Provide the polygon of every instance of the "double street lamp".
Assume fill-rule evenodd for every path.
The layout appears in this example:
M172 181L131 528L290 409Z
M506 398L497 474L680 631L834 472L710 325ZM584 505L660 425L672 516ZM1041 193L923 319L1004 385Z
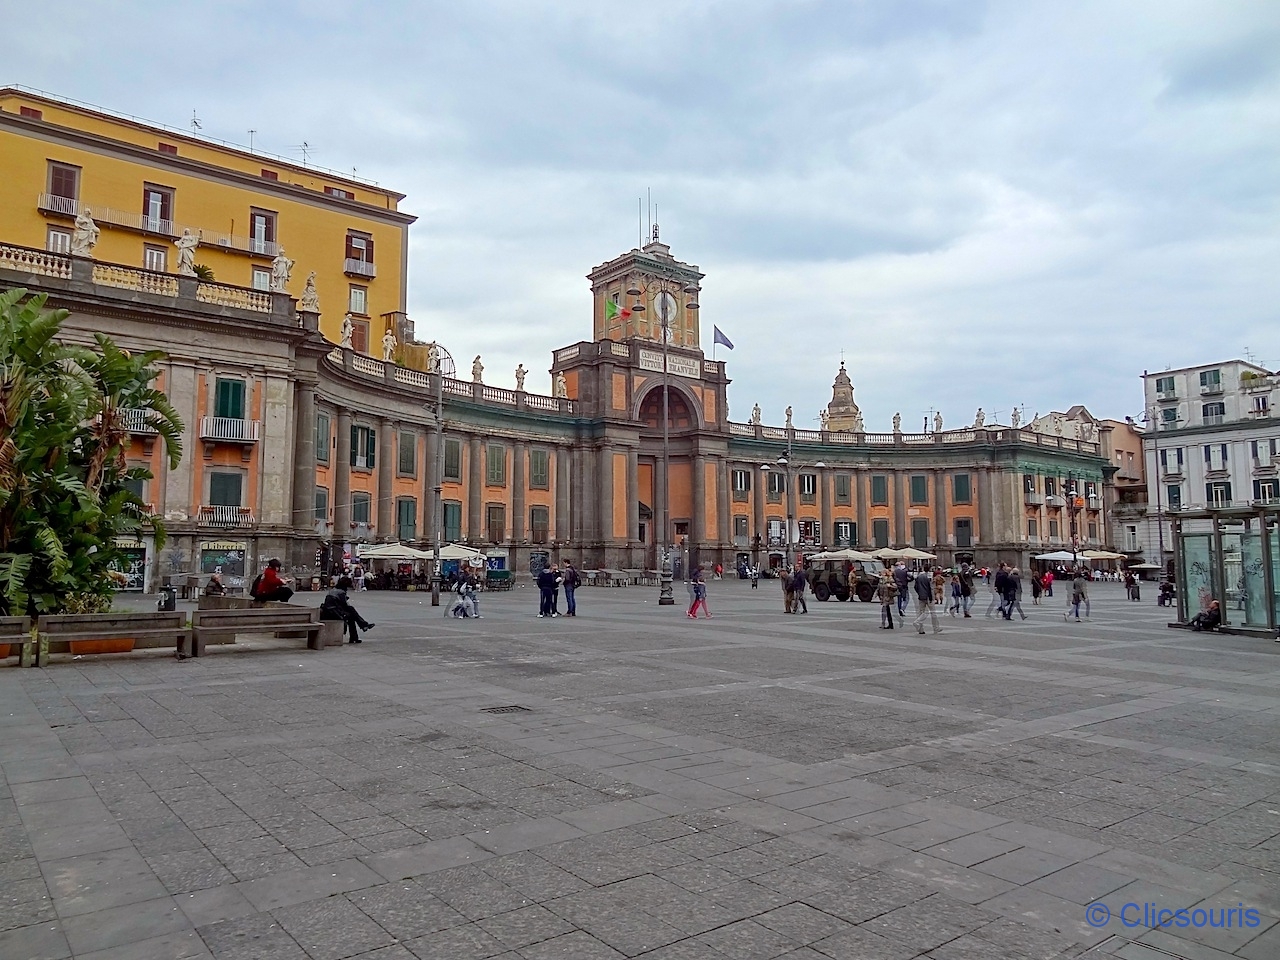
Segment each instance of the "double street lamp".
M635 300L630 309L633 314L645 314L647 299L652 301L656 318L661 326L662 360L662 472L661 480L654 486L661 492L661 505L659 513L660 588L659 605L674 605L672 562L672 550L670 546L669 487L669 347L673 338L671 324L679 308L676 292L690 296L684 309L696 311L699 307L696 298L699 288L696 282L664 278L652 278L644 285L633 279L625 292ZM693 504L694 510L701 509L701 505Z
M768 464L762 464L760 470L767 475L775 467L781 471L784 478L784 491L786 518L785 540L786 546L786 565L788 569L795 562L793 530L795 511L794 501L795 471L800 465L794 464L792 456L792 431L788 429L786 454L778 457L773 468ZM825 462L818 461L808 465L818 469L826 468Z

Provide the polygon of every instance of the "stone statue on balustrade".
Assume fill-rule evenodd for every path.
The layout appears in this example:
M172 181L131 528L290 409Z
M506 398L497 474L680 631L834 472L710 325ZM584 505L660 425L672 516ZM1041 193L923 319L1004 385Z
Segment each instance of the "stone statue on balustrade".
M441 369L441 359L439 346L433 341L428 348L428 365L430 373L440 373Z
M1021 414L1019 409L1015 406L1012 410L1010 418L1012 428L1017 429L1020 427L1021 421Z
M199 238L191 233L190 228L184 228L182 236L175 240L174 244L178 249L178 261L177 270L180 275L192 277L196 277L195 264L195 252L199 245Z
M306 280L299 304L299 310L305 312L319 313L318 293L315 284L315 279L316 275L315 271L311 271Z
M472 379L474 383L481 383L484 369L480 355L476 355L473 361L472 368Z
M750 422L754 425L760 425L762 421L762 410L757 402L753 407L750 419Z
M556 398L567 399L568 395L567 390L567 380L563 371L556 374L554 382L554 395Z
M853 428L855 432L860 433L865 432L865 426L863 416L860 411L854 415L854 421Z
M894 433L901 433L901 414L899 412L894 414L892 422Z
M934 433L941 433L943 428L943 417L939 410L938 412L935 412L934 421Z
M285 251L282 245L272 262L270 281L270 291L284 293L290 278L291 269L295 262L285 256Z
M70 255L81 257L91 257L93 248L98 241L101 231L92 218L90 208L84 207L75 219L75 223L70 243Z
M383 362L393 362L399 343L392 330L388 329L384 334L382 340Z
M785 425L787 429L791 429L793 425L793 409L789 404L785 410Z
M828 411L824 409L820 411L819 416L821 428L824 432L827 429L829 416Z
M355 328L354 322L350 313L344 315L340 331L340 346L345 349L352 349L353 345L352 340Z
M980 406L976 412L974 422L974 428L979 429L983 428L985 424L985 414L982 408Z
M528 372L523 366L523 364L519 364L515 370L515 374L516 390L522 392L525 390L525 380Z

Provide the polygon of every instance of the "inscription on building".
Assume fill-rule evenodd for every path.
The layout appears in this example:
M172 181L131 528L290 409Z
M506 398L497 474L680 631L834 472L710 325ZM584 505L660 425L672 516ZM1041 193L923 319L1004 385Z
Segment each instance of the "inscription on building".
M680 356L668 356L668 372L674 375L694 379L700 379L701 367L699 360ZM656 372L663 372L663 357L661 353L642 349L639 352L639 365L641 369Z

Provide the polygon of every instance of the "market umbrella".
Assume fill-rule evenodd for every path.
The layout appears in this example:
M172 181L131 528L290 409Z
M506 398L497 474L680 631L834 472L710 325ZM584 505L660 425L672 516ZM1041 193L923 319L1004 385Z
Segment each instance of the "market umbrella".
M848 548L840 550L817 553L808 555L807 559L814 561L870 561L878 559L870 554Z
M1112 551L1100 550L1086 550L1080 555L1091 560L1122 560L1126 558L1126 555Z
M471 548L456 544L449 544L441 547L439 556L442 561L481 559L482 561L488 559L481 551ZM426 553L428 560L434 556L430 551Z
M1055 562L1066 562L1075 561L1082 558L1084 554L1073 554L1067 551L1058 551L1040 555L1036 555L1033 559Z
M376 559L398 561L411 561L430 560L433 556L429 553L401 543L386 543L374 545L361 546L358 551L361 560L371 560Z
M899 556L905 559L922 560L932 560L937 559L936 555L931 554L913 547L907 547L899 551Z
M871 557L883 560L891 560L902 559L906 556L903 551L887 547L878 549L872 552Z

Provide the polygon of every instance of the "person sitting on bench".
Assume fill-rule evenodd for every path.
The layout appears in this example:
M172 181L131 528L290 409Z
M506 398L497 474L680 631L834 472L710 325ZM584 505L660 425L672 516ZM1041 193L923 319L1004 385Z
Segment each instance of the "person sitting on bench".
M272 558L256 582L256 588L253 592L253 599L261 601L267 601L288 602L294 591L287 585L288 581L280 575L281 563L280 559Z
M349 642L353 644L363 643L359 635L359 629L371 630L376 624L364 620L350 602L348 596L348 591L353 585L351 578L344 576L339 578L335 586L328 591L320 609L320 620L341 620L344 624L344 630L349 636Z
M203 591L205 596L224 596L226 592L225 587L219 574L215 573L210 578Z
M1190 626L1193 631L1215 630L1221 623L1222 619L1219 600L1212 600L1208 608L1195 616L1190 622Z

